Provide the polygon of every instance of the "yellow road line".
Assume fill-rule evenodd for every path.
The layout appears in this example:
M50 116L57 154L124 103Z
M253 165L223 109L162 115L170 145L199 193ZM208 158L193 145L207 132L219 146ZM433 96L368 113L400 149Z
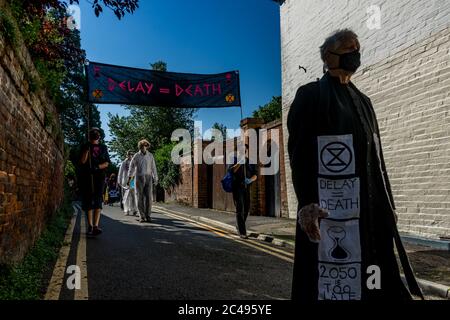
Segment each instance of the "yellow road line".
M233 235L235 234L229 232L222 229L201 223L195 220L182 216L179 215L175 212L174 211L163 208L157 207L158 210L168 213L170 213L183 218L201 225L206 226L210 229L215 230L221 233L231 235L237 238L237 235ZM255 244L268 249L288 256L294 258L294 254L280 249L269 246L258 241L258 240L249 239L245 242L251 241Z
M81 281L81 285L80 289L75 289L75 295L74 300L88 300L88 287L87 268L86 245L86 217L82 213L81 217L80 228L80 235L78 244L77 251L76 265L79 266L80 270Z
M45 295L44 300L58 300L60 295L64 279L66 268L67 263L70 251L73 234L76 221L78 214L77 208L72 216L72 217L69 225L67 229L62 247L61 247L57 261L53 270L52 276Z
M157 208L158 211L162 212L168 216L179 219L187 221L191 223L199 226L206 230L213 232L215 234L234 241L256 249L264 252L279 258L286 261L293 263L293 259L284 255L294 256L292 254L266 245L262 245L262 244L249 239L245 241L241 240L235 236L230 236L229 232L221 230L199 222L192 219L168 212L163 209ZM276 253L281 252L282 254Z

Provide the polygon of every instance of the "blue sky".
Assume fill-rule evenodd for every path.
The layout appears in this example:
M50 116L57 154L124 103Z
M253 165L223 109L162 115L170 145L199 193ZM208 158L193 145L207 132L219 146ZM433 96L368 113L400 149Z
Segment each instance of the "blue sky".
M81 34L82 46L86 51L88 59L92 61L142 68L149 68L150 63L160 60L167 62L168 71L194 73L217 73L239 69L241 81L241 94L244 118L250 116L257 107L270 101L273 96L281 95L281 71L279 5L269 0L140 0L140 8L132 15L127 15L120 21L107 8L99 18L95 17L93 10L87 0L80 0L81 18ZM203 120L203 132L215 122L219 122L230 128L238 128L240 119L240 108L227 109L198 109L195 120ZM98 105L101 113L102 126L106 134L106 140L110 139L107 113L126 115L126 110L119 105Z

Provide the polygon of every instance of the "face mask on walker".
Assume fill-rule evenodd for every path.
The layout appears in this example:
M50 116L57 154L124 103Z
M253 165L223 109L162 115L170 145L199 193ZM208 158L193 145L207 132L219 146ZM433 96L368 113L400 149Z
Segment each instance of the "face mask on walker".
M339 63L338 67L334 68L329 68L329 70L342 69L346 71L353 72L354 74L361 64L361 55L359 50L356 50L351 52L340 54L329 51L331 54L339 56Z

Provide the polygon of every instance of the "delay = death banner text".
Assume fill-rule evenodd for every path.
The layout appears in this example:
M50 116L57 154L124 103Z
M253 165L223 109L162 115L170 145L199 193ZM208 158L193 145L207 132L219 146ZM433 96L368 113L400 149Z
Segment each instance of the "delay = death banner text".
M166 72L118 66L94 62L89 62L86 66L86 71L88 83L89 102L101 104L114 104L141 105L169 107L207 108L241 106L239 71L233 71L216 74L197 74Z

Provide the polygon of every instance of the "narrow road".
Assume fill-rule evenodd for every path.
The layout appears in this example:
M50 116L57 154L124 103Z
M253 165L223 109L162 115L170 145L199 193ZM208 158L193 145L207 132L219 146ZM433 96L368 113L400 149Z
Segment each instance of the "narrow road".
M81 290L69 290L66 285L68 274L64 275L59 296L52 298L69 299L109 300L114 299L165 299L169 300L188 299L290 299L292 276L292 251L255 240L243 240L224 231L168 213L153 212L151 224L140 223L136 217L124 216L118 207L105 206L101 222L104 233L97 238L85 239L84 233L80 232L81 214L77 217L67 265L73 264L79 266L81 271Z

